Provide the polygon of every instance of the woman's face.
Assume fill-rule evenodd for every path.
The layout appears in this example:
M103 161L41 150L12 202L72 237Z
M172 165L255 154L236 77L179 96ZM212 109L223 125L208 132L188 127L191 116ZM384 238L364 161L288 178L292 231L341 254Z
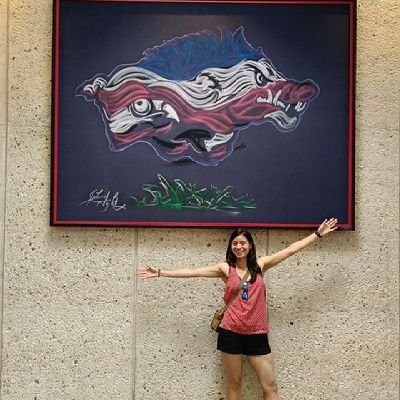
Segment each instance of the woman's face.
M251 246L248 241L244 235L238 235L240 236L236 236L232 241L231 246L232 253L233 252L237 259L244 258L246 258L251 248Z

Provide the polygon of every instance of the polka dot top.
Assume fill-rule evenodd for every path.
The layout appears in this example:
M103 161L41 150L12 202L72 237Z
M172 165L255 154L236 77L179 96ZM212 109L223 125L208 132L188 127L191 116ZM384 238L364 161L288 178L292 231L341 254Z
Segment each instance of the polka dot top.
M253 334L268 333L266 294L266 286L261 274L257 274L256 279L254 283L247 282L247 290L242 288L232 303L226 311L222 320L220 327L240 334ZM229 267L229 275L226 283L224 297L224 302L227 303L240 283L241 279L237 272L235 267Z

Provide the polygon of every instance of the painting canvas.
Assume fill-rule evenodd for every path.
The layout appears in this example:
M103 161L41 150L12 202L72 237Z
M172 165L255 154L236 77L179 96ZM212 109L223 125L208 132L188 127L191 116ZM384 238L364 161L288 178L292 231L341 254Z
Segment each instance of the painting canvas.
M54 0L53 121L51 225L158 226L249 226L262 228L285 227L315 227L326 217L337 216L341 228L354 229L354 117L355 1L170 1Z

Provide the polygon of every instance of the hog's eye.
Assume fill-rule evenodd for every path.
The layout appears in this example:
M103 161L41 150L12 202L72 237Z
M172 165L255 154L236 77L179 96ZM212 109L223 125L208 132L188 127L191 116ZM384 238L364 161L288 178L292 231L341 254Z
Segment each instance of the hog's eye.
M269 82L271 82L271 80L267 78L264 74L258 71L255 76L257 85L260 86L264 86Z
M150 112L152 108L151 103L146 99L137 99L131 106L131 108L134 113L140 116L144 116L150 113Z

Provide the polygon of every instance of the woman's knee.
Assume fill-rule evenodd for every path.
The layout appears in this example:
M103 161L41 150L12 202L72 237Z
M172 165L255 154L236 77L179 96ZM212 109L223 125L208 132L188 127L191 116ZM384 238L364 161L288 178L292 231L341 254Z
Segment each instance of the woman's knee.
M227 383L230 388L234 390L239 390L241 387L241 374L235 374L233 375L229 375L227 378Z
M268 395L275 394L278 392L277 384L275 380L276 379L272 379L267 382L263 382L261 386L262 386L262 390L264 395Z

